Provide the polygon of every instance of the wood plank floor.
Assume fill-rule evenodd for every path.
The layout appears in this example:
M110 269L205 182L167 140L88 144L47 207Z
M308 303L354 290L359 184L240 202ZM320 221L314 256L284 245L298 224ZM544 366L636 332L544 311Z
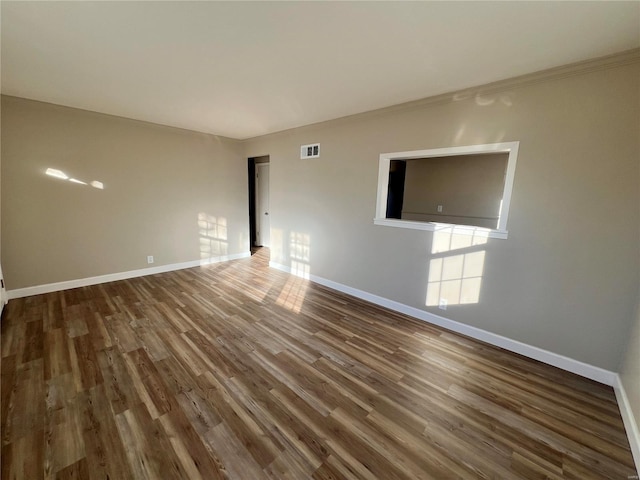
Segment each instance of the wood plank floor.
M613 389L366 303L268 268L265 249L249 259L14 300L6 307L1 327L1 363L2 479L238 479L379 479L518 478L625 479L636 474Z

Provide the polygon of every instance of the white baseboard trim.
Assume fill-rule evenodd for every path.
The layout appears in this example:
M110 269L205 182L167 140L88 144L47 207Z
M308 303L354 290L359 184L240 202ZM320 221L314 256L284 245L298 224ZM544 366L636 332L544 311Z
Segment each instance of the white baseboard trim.
M248 257L251 255L249 251L237 254L226 255L186 262L165 265L104 275L34 286L11 290L7 291L8 300L19 298L75 288L144 276L206 265Z
M616 373L536 347L493 333L449 319L394 301L317 276L311 274L308 278L314 282L367 301L447 329L485 342L562 369L596 381L614 387L617 377ZM292 274L291 268L271 261L268 266Z
M640 473L640 431L638 423L634 416L629 399L628 398L623 384L619 375L616 374L614 389L622 417L634 460L637 472Z

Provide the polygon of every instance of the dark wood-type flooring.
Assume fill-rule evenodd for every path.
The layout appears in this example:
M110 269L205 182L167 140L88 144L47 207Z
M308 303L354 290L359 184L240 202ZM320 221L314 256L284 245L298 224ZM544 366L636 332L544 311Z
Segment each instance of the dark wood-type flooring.
M521 478L624 479L636 473L614 394L611 388L384 309L268 268L265 249L248 259L13 300L6 307L1 326L1 363L2 479L239 479L376 479Z

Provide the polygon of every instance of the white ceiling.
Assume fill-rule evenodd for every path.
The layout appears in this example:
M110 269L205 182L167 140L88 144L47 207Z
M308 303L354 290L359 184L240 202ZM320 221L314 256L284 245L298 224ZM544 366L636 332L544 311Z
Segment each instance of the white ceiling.
M478 85L556 66L640 47L640 2L187 2L1 2L2 93L235 138L247 138Z

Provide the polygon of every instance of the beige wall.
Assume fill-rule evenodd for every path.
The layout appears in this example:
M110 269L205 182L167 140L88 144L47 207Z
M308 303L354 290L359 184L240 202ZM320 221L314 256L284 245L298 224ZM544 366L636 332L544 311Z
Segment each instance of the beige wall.
M633 322L628 338L628 342L620 371L620 378L625 390L636 423L637 431L640 432L640 304L639 304L634 317Z
M305 263L312 274L610 370L618 370L637 292L639 265L637 246L639 242L639 150L638 145L640 68L636 63L529 84L497 93L458 95L447 101L387 110L296 129L246 141L246 156L271 155L271 188L272 261L286 265ZM508 225L509 239L490 239L484 244L447 251L433 248L434 233L374 225L379 153L511 141L521 141ZM466 304L449 305L447 311L425 306L432 268L445 262L457 265L462 255L473 255L477 301L468 295ZM299 146L320 141L321 158L300 161ZM308 245L309 259L294 259L290 254L301 241ZM447 239L437 238L436 243L443 246Z
M238 142L224 138L11 97L2 97L2 263L8 288L13 289L194 260L219 254L236 254L249 251L247 180L247 167ZM54 168L85 182L96 180L104 183L104 190L46 176L46 168ZM156 257L153 266L146 263L147 254Z
M406 162L406 173L402 219L432 222L459 223L497 229L498 216L504 185L504 180L508 158L508 153L503 154L455 156L410 160ZM437 205L443 205L442 213L437 212Z

